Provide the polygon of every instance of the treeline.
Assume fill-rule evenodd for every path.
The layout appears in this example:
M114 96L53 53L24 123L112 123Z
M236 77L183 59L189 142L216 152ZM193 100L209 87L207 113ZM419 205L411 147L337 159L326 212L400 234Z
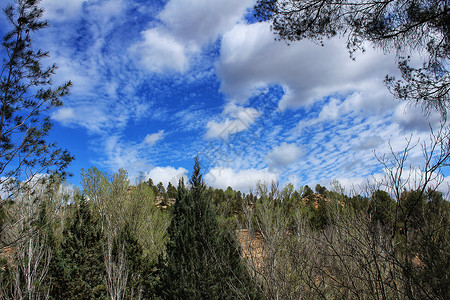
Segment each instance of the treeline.
M362 195L347 196L336 181L328 189L317 184L314 191L307 186L297 189L291 185L281 188L275 183L258 185L257 189L247 194L229 188L224 191L206 186L203 181L197 160L189 182L180 181L178 186L157 184L141 178L132 186L125 169L109 176L94 168L82 172L82 191L69 189L58 178L46 177L19 189L8 197L8 202L1 206L0 219L0 299L450 299L450 273L450 204L439 191L432 189L402 190L397 200L381 189L368 190Z

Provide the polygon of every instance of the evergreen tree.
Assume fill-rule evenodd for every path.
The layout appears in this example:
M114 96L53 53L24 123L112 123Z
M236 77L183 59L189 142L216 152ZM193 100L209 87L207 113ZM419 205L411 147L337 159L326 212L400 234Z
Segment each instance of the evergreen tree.
M256 298L252 288L251 282L241 261L240 255L237 244L231 232L221 231L214 211L210 205L210 200L207 196L206 187L202 179L199 162L197 157L194 167L194 171L190 180L191 188L187 190L182 180L179 185L177 198L174 209L174 215L168 231L170 241L167 245L167 262L165 271L162 276L163 286L163 297L167 299L227 299L238 298L244 294L246 298Z
M371 217L372 223L380 223L384 227L388 226L392 221L392 215L395 209L395 202L391 198L387 192L380 190L378 190L373 193L371 200L369 204L368 211Z
M57 66L44 67L43 61L48 58L48 52L34 48L32 37L35 32L48 27L48 22L41 20L43 9L39 7L39 0L16 0L14 5L9 3L3 10L11 29L3 36L0 52L2 63L0 77L0 184L4 184L10 180L29 180L39 173L58 173L64 176L68 174L64 171L73 158L68 151L57 147L55 143L47 141L53 125L49 117L49 112L63 104L61 98L68 94L71 83L69 82L53 89L51 80Z
M167 188L167 192L168 198L173 199L175 199L177 196L177 188L170 183L172 182L169 182Z
M303 189L302 198L306 198L309 197L314 194L314 193L311 188L307 185L305 185Z
M53 287L50 296L54 299L106 299L106 288L104 284L105 272L104 260L102 244L103 239L98 220L92 214L88 204L82 197L75 205L75 210L73 218L69 221L63 233L65 238L61 245L61 247L56 253L49 273Z
M158 194L161 200L161 204L162 206L166 206L167 204L167 193L164 186L162 182L159 182L157 186Z

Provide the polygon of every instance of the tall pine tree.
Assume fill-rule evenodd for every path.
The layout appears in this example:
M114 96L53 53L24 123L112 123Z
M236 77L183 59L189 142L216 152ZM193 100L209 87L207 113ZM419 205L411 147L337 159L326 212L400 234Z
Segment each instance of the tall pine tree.
M106 299L106 287L104 283L105 273L103 250L102 244L103 238L100 225L97 218L92 214L89 204L82 196L74 205L75 211L73 216L67 225L63 232L65 238L61 245L61 248L56 251L50 270L49 274L53 287L50 295L52 299Z
M167 258L165 270L162 275L163 288L162 293L165 299L220 299L245 298L253 299L257 297L245 268L241 261L239 247L232 233L220 228L214 211L210 205L211 200L207 196L206 187L202 179L198 158L196 158L189 189L185 188L184 181L180 181L172 221L168 230L169 240L167 247Z

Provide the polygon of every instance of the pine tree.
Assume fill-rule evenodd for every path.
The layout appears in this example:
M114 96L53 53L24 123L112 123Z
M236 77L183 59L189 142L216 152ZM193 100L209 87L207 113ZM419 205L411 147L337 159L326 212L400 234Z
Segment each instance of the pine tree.
M172 185L171 182L169 182L167 188L167 194L169 199L175 199L177 195L177 188Z
M163 297L167 299L224 299L239 298L239 293L246 294L245 298L256 298L248 275L240 259L239 248L231 232L221 230L214 211L210 205L210 200L207 196L206 187L202 179L199 162L197 157L194 167L194 171L190 180L191 187L187 190L182 180L179 184L173 219L168 231L169 239L167 246L167 261L166 268L162 275L163 289Z
M10 28L4 28L10 31L3 36L0 52L2 59L0 78L0 185L17 180L30 180L36 175L42 173L58 173L64 176L68 174L64 171L73 158L68 151L57 147L55 143L47 141L53 125L48 115L49 111L64 104L61 99L68 94L71 83L69 82L53 89L51 80L57 66L44 67L43 61L48 58L48 52L33 47L33 34L37 31L48 27L48 22L41 20L43 9L39 7L40 0L16 0L14 5L10 4L3 9Z
M49 274L53 287L50 296L54 299L106 299L106 288L104 284L105 272L104 260L102 248L102 235L98 220L92 214L88 203L82 197L75 205L75 210L74 215L63 232L65 238L61 245L61 247L56 253Z

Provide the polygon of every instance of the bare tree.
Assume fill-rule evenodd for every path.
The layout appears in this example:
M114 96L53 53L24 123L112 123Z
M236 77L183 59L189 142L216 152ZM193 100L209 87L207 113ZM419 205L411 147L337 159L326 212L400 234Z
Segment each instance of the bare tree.
M47 236L50 224L59 208L60 192L60 183L46 180L46 178L42 178L34 183L32 182L24 183L24 186L18 191L14 197L14 202L8 210L8 217L6 220L8 224L8 240L4 241L4 245L9 245L2 250L7 250L7 262L4 266L9 278L9 283L7 278L3 278L2 291L1 293L3 297L16 299L47 299L51 284L46 277L51 259L51 250Z
M113 237L109 235L107 238L106 246L104 250L106 273L106 280L108 293L111 300L118 300L125 299L128 278L129 272L128 263L123 245L118 254L113 255Z

